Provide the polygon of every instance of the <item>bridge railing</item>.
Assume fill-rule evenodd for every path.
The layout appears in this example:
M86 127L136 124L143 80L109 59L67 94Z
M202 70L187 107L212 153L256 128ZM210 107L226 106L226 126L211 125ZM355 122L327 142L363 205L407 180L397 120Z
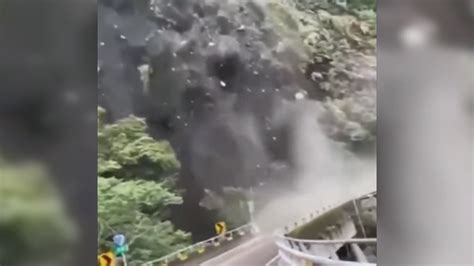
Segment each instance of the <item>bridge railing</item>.
M354 261L344 261L333 258L322 256L318 256L310 253L303 249L305 251L298 250L297 246L301 247L307 244L325 245L348 244L358 244L362 243L367 244L376 244L376 239L347 239L343 240L336 240L332 242L329 240L325 243L321 242L317 243L312 243L305 240L301 240L297 241L291 240L293 243L289 245L289 242L283 241L277 241L276 244L279 249L279 257L281 261L280 265L331 265L354 266L375 266L376 264L365 262L367 261L352 262Z
M169 254L160 258L146 262L142 266L162 265L166 265L171 262L176 261L183 261L187 259L190 255L197 254L201 254L205 252L209 247L215 247L220 246L221 243L225 241L229 241L233 240L236 236L243 236L247 234L251 234L255 232L256 228L253 224L249 223L229 231L222 235L219 235L197 243Z
M278 230L274 233L275 243L279 250L278 255L278 259L267 266L280 265L338 265L357 266L366 265L374 266L377 264L368 263L364 254L357 244L362 244L375 247L377 239L373 238L356 239L352 238L355 234L355 228L349 216L343 222L349 224L343 228L338 228L339 226L333 226L326 231L333 231L329 236L330 239L319 240L311 239L299 239L287 236L288 233L316 218L330 211L351 203L356 199L372 197L376 192L360 195L350 200L344 201L340 201L332 205L328 205L291 224L283 229ZM337 258L334 252L345 244L349 245L353 253L359 262L347 261L342 261Z

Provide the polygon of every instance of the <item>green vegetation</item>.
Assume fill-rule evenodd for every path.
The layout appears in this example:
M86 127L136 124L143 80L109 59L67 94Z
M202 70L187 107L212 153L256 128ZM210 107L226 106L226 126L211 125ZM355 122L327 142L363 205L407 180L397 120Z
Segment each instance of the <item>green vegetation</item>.
M0 157L0 255L0 262L5 265L19 265L45 263L44 265L63 265L62 260L67 253L76 236L74 224L66 214L62 204L61 197L55 189L46 170L36 163L18 163L6 162Z
M302 9L311 9L309 10L322 9L339 10L339 12L344 11L353 11L368 10L375 11L376 7L376 0L294 0L297 6Z
M376 0L349 0L348 3L348 7L349 9L358 10L371 10L375 11L376 7Z
M345 143L352 148L375 145L376 127L376 27L375 0L367 0L347 1L347 9L330 3L335 1L295 0L295 7L289 4L276 1L270 5L270 12L278 14L280 18L279 24L286 24L289 31L294 31L295 23L307 54L306 59L307 61L302 70L313 82L313 89L308 92L310 96L324 102L325 112L317 118L326 132L331 138Z
M105 111L99 107L98 126L98 139L99 143L98 160L98 220L99 231L98 240L101 245L111 243L109 237L116 233L124 234L128 239L130 248L129 259L132 265L138 264L147 260L158 258L175 250L182 248L190 243L190 235L180 230L176 230L168 218L167 206L181 204L182 200L170 175L175 173L179 169L179 164L171 147L168 142L155 140L148 135L146 124L142 119L132 116L118 121L112 124L105 124Z
M120 120L113 124L105 124L105 112L102 108L98 108L98 172L100 177L116 177L122 180L144 179L157 181L176 173L180 166L172 148L167 141L157 141L147 134L147 127L144 120L133 116Z
M348 0L346 7L335 5L335 1L311 0L273 0L268 2L267 10L274 29L303 58L302 70L313 83L309 96L323 102L325 111L317 117L326 133L333 139L355 146L375 143L376 128L375 101L375 49L376 45L375 0ZM107 237L117 232L125 234L130 239L130 254L133 261L138 262L159 257L190 243L189 235L174 228L168 220L168 206L182 203L179 190L175 185L172 176L177 172L180 166L169 143L165 141L157 141L148 135L146 124L142 119L132 116L109 124L105 124L105 111L99 108L98 132L99 152L98 156L99 214L99 241L105 244ZM237 189L224 191L224 196L219 197L209 192L201 202L202 207L218 211L218 217L226 221L229 227L234 227L246 222L248 218L248 211L245 202L248 197ZM314 227L323 228L324 224L314 224L310 223L308 232L315 232ZM305 235L305 229L301 228L294 233ZM328 214L327 220L333 220L332 214Z

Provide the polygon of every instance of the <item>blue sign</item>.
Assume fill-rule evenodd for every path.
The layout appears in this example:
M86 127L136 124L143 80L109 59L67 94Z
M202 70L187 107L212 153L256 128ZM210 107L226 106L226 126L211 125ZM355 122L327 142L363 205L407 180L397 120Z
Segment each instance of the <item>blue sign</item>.
M116 246L124 246L126 242L126 237L124 235L120 234L113 236L113 241Z
M115 247L114 251L117 256L120 257L124 256L125 253L128 252L128 245L126 245L126 238L124 235L120 234L113 236L113 240Z

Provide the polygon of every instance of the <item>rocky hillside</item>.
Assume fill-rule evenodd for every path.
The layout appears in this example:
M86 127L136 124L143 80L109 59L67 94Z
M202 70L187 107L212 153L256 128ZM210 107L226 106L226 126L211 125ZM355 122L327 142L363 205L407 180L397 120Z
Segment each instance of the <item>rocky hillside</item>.
M107 110L109 122L133 114L145 118L152 136L170 141L182 166L178 184L185 189L184 204L178 212L192 214L196 222L190 226L186 217L177 217L175 224L201 238L210 232L199 232L200 228L211 228L209 217L203 214L198 205L208 189L223 195L225 187L248 187L270 182L294 182L287 173L294 171L298 164L293 152L295 123L309 113L320 125L327 137L346 145L349 149L372 146L375 138L375 14L366 7L361 11L354 6L343 7L322 1L184 0L99 0L98 70L99 76L99 104ZM306 109L308 100L317 108Z

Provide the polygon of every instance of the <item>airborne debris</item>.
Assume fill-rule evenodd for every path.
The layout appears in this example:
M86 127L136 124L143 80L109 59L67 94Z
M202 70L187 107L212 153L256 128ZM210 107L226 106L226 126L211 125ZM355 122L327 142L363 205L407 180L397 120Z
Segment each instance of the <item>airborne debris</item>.
M295 94L295 99L297 100L301 100L305 98L305 97L304 93L300 92L299 92Z
M322 79L323 77L321 73L317 72L312 72L311 74L311 78L313 81L317 81L318 79Z
M150 66L146 64L138 66L138 69L140 73L140 78L143 84L143 91L146 93L148 93L149 89L149 80L150 70Z
M336 58L334 50L348 49L339 44L338 38L356 30L351 36L364 38L355 27L341 27L342 31L334 35L330 15L326 21L319 20L323 15L316 11L309 20L304 15L305 32L292 31L293 35L288 38L279 28L257 18L250 9L247 15L227 12L226 1L206 1L192 0L204 6L211 2L220 9L214 14L205 14L201 17L190 17L191 30L179 29L181 23L169 22L175 14L162 13L157 20L145 18L134 25L125 21L123 32L114 31L126 34L131 40L140 35L142 28L157 34L144 47L143 52L131 43L121 42L117 35L101 37L110 49L105 54L103 68L113 66L114 76L124 81L123 88L135 88L134 82L140 74L134 72L135 80L127 73L130 62L148 63L155 68L152 76L142 73L143 89L148 90L145 80L150 79L152 93L127 101L112 101L113 97L103 98L107 105L120 112L133 112L135 106L146 105L143 115L150 118L149 127L160 130L170 118L180 120L177 127L173 128L174 147L177 151L191 141L211 144L182 150L185 158L190 158L193 163L183 162L184 175L178 177L183 181L195 179L196 187L189 188L190 193L211 186L216 192L221 185L245 186L247 170L260 174L270 165L266 158L274 159L272 147L282 148L287 140L286 131L293 116L284 114L285 108L306 104L305 102L286 101L292 98L299 100L312 97L322 90L319 85L328 87L324 95L330 94L338 89L347 91L353 89L350 83L334 84L340 81L342 75L328 73L337 67L336 74L345 72L353 60L344 53ZM333 126L340 121L329 118L331 126L336 127L351 140L365 140L365 132L359 131L360 125L371 123L371 117L361 119L356 107L363 105L357 101L343 101L335 103L340 111L362 121L353 127L344 128L345 116L341 119L341 125ZM304 68L295 63L293 42L298 43L299 37L308 38L309 51L308 58L304 58ZM226 37L217 33L214 21L217 15L227 15L232 27ZM155 5L163 7L167 3L185 22L187 13L173 6L181 1L165 1L157 0ZM107 90L117 90L109 80L104 78L100 90L116 95ZM210 202L201 202L204 206L221 207L219 196L209 198ZM121 49L112 49L116 43L133 52L125 55ZM232 87L232 93L221 93L214 88ZM227 143L236 140L236 152L229 151ZM230 129L214 134L210 128L226 128L229 124ZM124 70L116 70L115 64L120 61L125 62ZM255 184L263 177L248 176L248 180ZM209 155L218 162L209 167L207 163ZM271 36L273 30L277 34L269 45L266 35ZM372 28L360 27L363 34L371 32ZM262 116L271 116L265 124L260 120ZM298 82L306 77L317 82ZM282 9L286 13L293 13L293 8ZM287 151L282 151L282 156L293 156ZM239 120L245 120L245 127L240 127ZM301 70L305 71L299 79L297 72ZM170 75L170 69L174 72L176 68L180 71ZM228 77L228 69L235 73ZM242 114L249 115L249 123ZM268 31L264 34L262 27L267 27ZM197 205L200 199L196 199L192 204ZM120 106L122 102L133 106ZM167 8L157 8L158 13ZM210 113L207 106L214 106ZM269 0L273 2L287 2L278 0ZM324 76L326 85L321 85ZM310 36L309 31L318 33ZM314 112L313 119L319 115ZM289 25L282 23L281 28ZM221 120L220 113L225 115ZM317 61L317 57L325 59ZM144 65L143 70L150 66ZM286 43L288 39L293 44ZM207 196L213 196L207 191ZM315 2L310 0L300 1Z

